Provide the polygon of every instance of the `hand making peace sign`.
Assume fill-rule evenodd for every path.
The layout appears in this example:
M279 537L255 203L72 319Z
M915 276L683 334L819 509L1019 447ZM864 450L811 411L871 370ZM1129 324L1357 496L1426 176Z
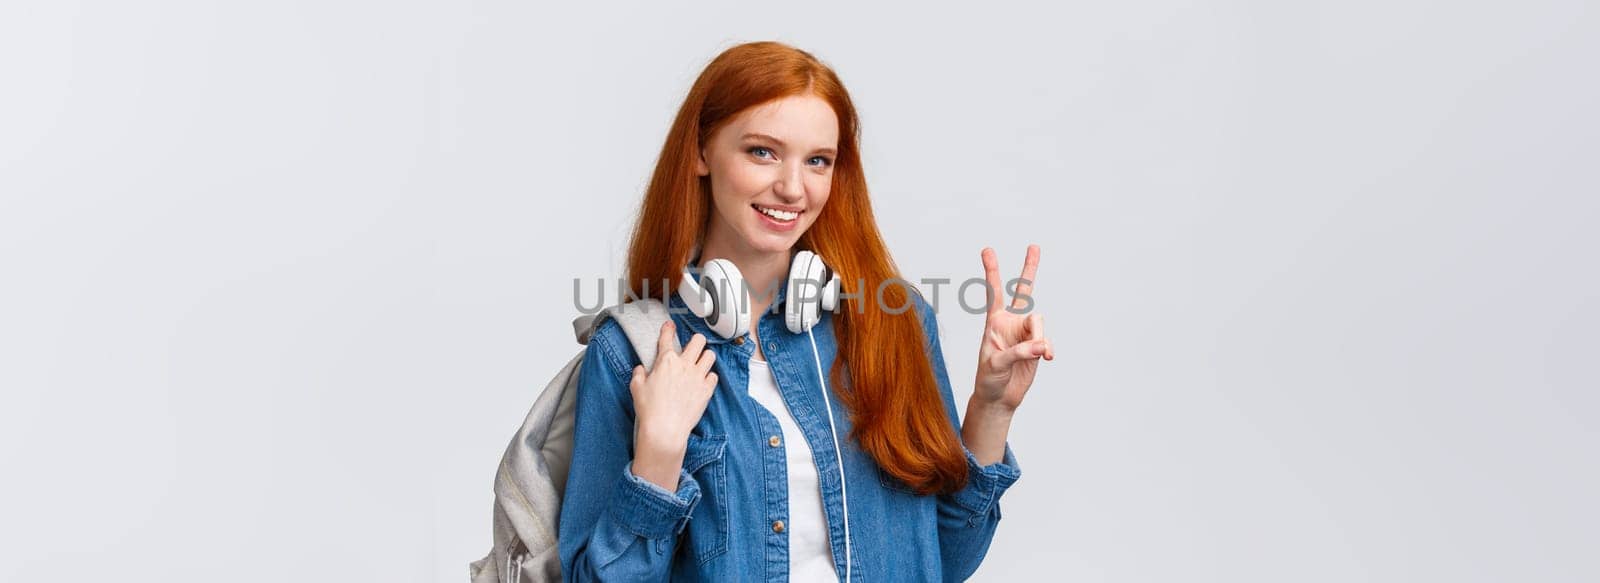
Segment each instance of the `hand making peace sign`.
M1045 337L1043 319L1033 304L1026 313L1014 313L1006 309L1004 298L1005 291L999 273L997 255L992 248L984 248L981 255L990 294L983 337L980 349L973 399L1012 411L1019 406L1035 377L1040 357L1053 361L1054 354L1051 342ZM1039 245L1030 245L1011 308L1021 310L1024 306L1023 296L1030 296L1040 254Z

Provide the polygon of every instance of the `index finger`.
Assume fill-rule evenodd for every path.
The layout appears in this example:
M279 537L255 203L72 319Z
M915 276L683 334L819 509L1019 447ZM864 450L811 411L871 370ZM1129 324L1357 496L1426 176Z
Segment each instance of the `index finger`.
M1001 285L998 269L998 261L996 253L992 248L985 247L981 254L988 291L987 312L992 313L1001 308L1003 289Z
M1018 283L1011 307L1015 309L1022 309L1022 297L1031 295L1041 251L1040 247L1036 244L1029 244L1021 279Z

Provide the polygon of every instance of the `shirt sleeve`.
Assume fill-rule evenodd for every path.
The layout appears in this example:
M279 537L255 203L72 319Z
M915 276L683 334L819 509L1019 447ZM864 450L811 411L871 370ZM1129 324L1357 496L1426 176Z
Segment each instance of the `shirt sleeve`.
M999 500L1006 490L1020 478L1021 471L1008 441L1001 461L981 466L974 454L963 445L968 468L968 483L959 491L938 495L938 526L943 577L945 581L965 581L976 571L986 554L1001 516ZM935 312L918 293L912 293L928 338L933 368L950 421L960 436L960 423L943 355Z
M615 346L621 331L615 324L607 323L593 334L578 372L573 460L566 485L559 524L558 546L564 581L626 581L666 579L679 537L701 496L700 484L687 472L680 470L678 486L674 493L631 473L634 413L628 379L622 375L638 363L630 349Z

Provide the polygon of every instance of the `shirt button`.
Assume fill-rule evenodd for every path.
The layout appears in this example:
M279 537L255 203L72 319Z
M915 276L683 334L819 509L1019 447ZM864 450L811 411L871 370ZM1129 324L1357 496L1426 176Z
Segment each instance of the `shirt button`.
M774 532L780 534L784 532L785 528L784 522L780 520L774 522L772 527Z
M733 340L734 344L739 345L743 345L746 339L742 336L738 336L740 337L737 337Z
M770 447L777 447L781 445L781 441L779 437L775 435L770 436L768 442Z

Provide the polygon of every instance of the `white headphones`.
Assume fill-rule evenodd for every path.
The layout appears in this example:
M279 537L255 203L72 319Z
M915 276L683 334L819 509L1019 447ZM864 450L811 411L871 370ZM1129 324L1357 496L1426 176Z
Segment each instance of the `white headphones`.
M746 283L737 266L727 259L713 259L702 265L700 278L696 278L686 269L677 291L693 313L705 320L712 330L724 338L732 339L748 333L752 323L751 304ZM809 331L820 319L820 310L837 311L839 306L840 280L818 255L808 250L800 250L792 257L786 292L785 311L785 324L790 331L797 334Z
M810 339L836 456L841 489L845 552L845 581L850 581L852 566L848 502L840 441L834 422L830 396L812 328L820 319L820 310L837 311L840 306L840 278L814 252L800 249L792 258L785 299L785 325L794 334L805 332ZM712 259L701 266L701 277L697 280L686 268L678 292L693 314L704 319L714 332L727 339L741 337L749 331L751 324L750 303L744 279L736 265L725 259Z

